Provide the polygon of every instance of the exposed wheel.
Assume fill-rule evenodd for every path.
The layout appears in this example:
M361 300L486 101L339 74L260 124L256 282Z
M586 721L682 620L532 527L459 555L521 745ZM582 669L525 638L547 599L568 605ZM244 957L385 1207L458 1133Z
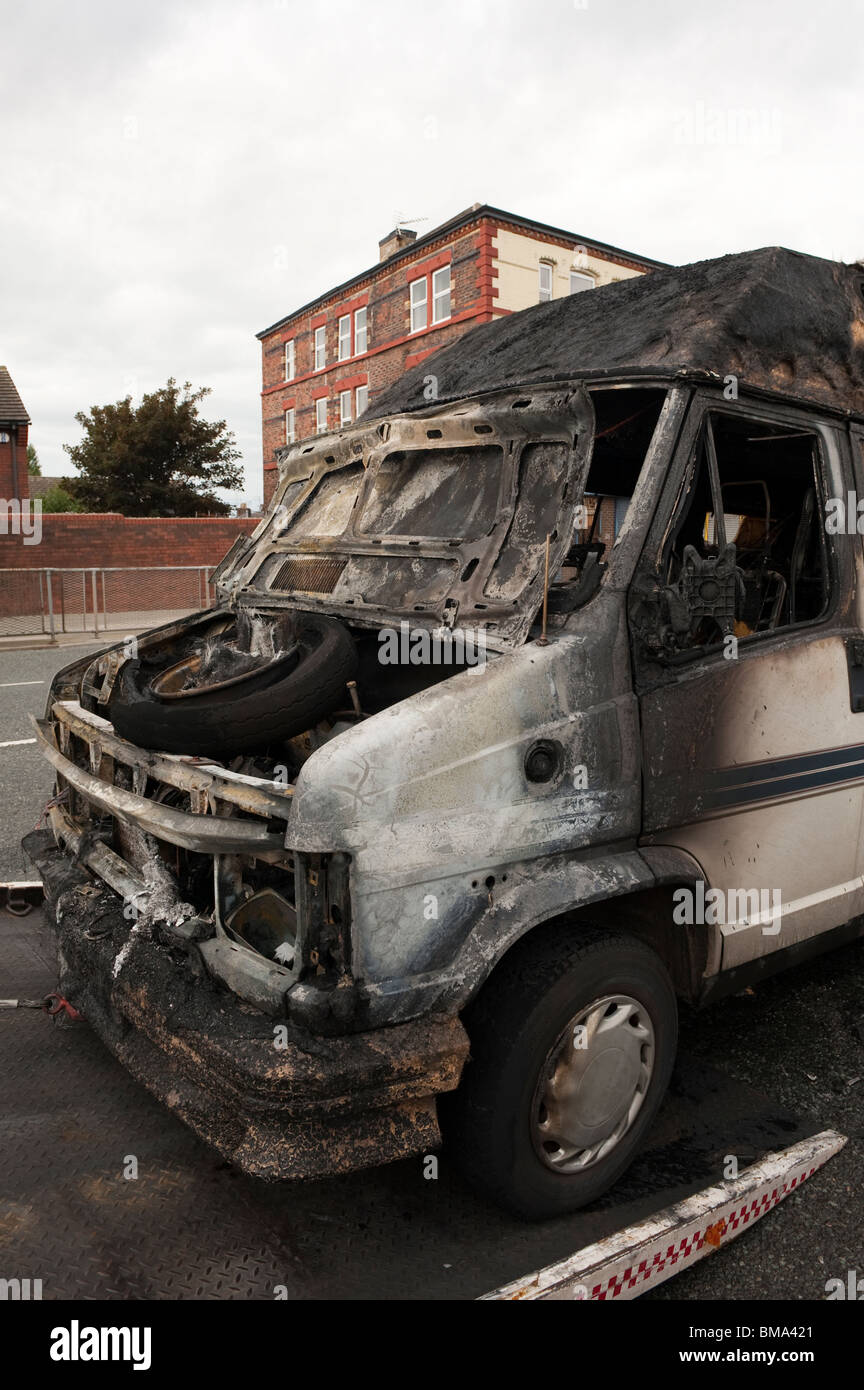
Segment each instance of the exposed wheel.
M514 948L467 1011L464 1019L471 1039L471 1055L458 1091L439 1103L446 1144L471 1182L494 1200L529 1219L552 1217L592 1202L616 1182L634 1157L663 1099L672 1070L677 1042L677 1006L671 981L659 957L645 943L627 933L569 926L537 929Z
M356 646L346 627L336 619L320 614L298 614L288 652L220 683L182 690L182 677L195 666L188 655L155 669L138 660L124 664L108 709L117 734L142 747L174 753L229 758L241 753L257 751L307 730L336 707L346 703L345 685L356 674L357 658Z

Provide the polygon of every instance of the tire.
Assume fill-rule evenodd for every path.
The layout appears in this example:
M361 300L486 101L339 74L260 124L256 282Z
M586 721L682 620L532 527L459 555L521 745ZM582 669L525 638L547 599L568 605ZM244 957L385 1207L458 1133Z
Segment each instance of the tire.
M108 710L117 734L138 746L159 751L226 758L263 749L307 730L333 709L346 704L345 685L356 673L357 653L353 639L341 621L322 615L303 614L299 633L301 648L299 656L288 671L281 665L268 672L253 670L224 690L202 688L177 701L157 696L149 687L157 672L136 660L125 663Z
M672 1071L677 1043L677 1005L671 981L658 955L640 940L623 932L569 926L538 929L516 945L463 1016L471 1041L471 1055L458 1091L438 1102L445 1145L472 1185L494 1201L529 1221L564 1215L595 1200L617 1181L635 1156L663 1100ZM583 1047L568 1050L569 1024L584 1016ZM572 1155L560 1140L561 1124L574 1141Z

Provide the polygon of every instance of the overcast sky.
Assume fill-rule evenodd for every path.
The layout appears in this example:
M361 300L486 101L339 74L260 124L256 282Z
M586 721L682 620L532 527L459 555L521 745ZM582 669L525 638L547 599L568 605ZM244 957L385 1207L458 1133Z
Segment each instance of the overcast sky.
M205 413L227 420L243 453L250 501L261 496L260 329L377 260L377 242L401 215L423 233L476 201L485 202L664 260L681 262L774 243L848 261L864 256L861 29L854 1L664 0L654 4L623 0L455 0L300 4L295 0L78 0L1 0L3 50L0 102L2 295L0 299L0 352L28 408L44 474L69 472L62 444L78 439L75 411L155 388L171 376L214 388Z

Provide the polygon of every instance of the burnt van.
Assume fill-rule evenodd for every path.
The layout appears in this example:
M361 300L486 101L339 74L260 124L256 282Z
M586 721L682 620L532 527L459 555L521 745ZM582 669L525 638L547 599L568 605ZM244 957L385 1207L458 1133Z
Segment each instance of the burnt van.
M238 540L218 569L216 606L73 663L56 676L37 736L58 777L45 829L26 837L57 922L61 990L130 1071L236 1166L265 1180L319 1177L427 1152L442 1143L489 1197L532 1219L592 1202L624 1173L656 1116L674 1065L678 1000L698 1005L861 933L864 907L864 514L864 270L772 248L668 270L542 305L475 329L404 376L353 426L282 449L277 493L255 533Z

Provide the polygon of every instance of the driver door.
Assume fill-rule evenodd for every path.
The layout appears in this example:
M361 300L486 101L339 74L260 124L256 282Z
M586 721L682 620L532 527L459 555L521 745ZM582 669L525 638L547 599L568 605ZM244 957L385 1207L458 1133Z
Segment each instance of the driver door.
M729 969L840 925L864 909L857 857L864 793L864 713L853 710L854 656L862 636L854 598L860 539L825 534L825 502L852 487L845 435L831 422L776 405L746 406L700 392L696 394L636 576L630 614L643 740L643 843L681 846L697 859L711 888L720 890L707 921L722 930L722 969Z

